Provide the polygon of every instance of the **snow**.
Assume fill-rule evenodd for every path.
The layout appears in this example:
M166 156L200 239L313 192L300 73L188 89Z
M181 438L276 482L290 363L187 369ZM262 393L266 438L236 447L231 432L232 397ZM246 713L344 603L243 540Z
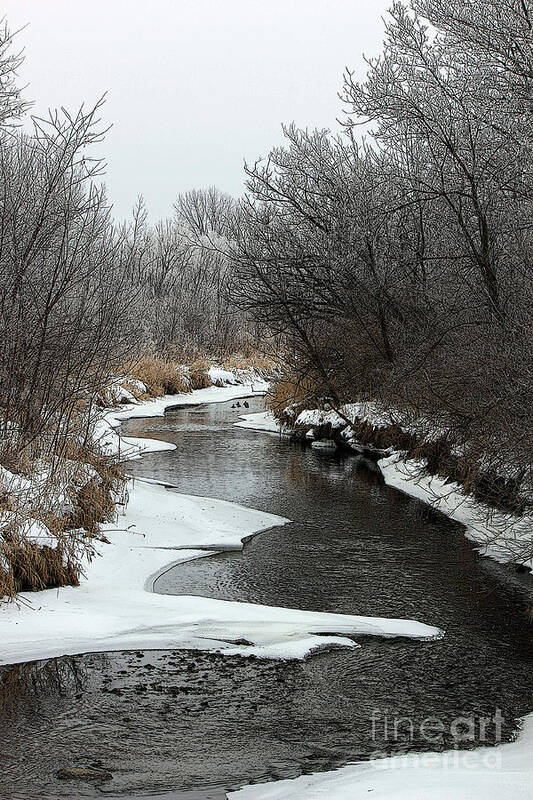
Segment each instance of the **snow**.
M207 372L208 376L214 385L218 387L224 387L229 385L250 384L253 388L257 384L265 384L265 382L253 367L247 368L237 368L231 371L217 366L211 366Z
M3 490L14 494L27 492L32 490L33 486L31 481L23 476L11 472L2 466L0 464L0 486Z
M101 397L102 401L110 405L114 404L131 403L136 402L135 396L120 383L125 383L127 379L118 379L105 388L101 393Z
M345 404L340 409L342 416L333 409L306 409L300 412L294 422L295 427L318 426L330 425L333 430L337 430L345 428L347 424L346 419L354 421L356 419L368 422L375 427L382 427L397 424L398 418L397 412L388 410L374 402L367 401L363 402ZM292 410L290 406L284 410L287 415Z
M374 800L476 800L531 800L533 796L533 713L524 718L521 733L516 741L493 748L484 747L468 751L460 750L437 753L419 753L361 762L328 772L301 776L295 779L252 785L227 794L228 800L358 800L369 796Z
M350 637L360 635L399 636L429 640L443 635L437 628L412 620L375 618L299 610L189 596L158 595L152 591L156 577L175 564L218 552L222 548L241 549L243 540L255 532L289 522L285 519L220 500L179 494L152 481L129 481L129 503L117 523L102 526L110 544L96 541L94 557L85 564L80 586L23 594L20 603L5 604L0 610L1 663L11 663L75 653L135 649L208 649L234 655L300 659L324 647L358 647ZM109 437L121 420L134 416L160 415L171 405L222 401L253 393L250 386L201 389L189 395L173 396L107 413L104 434ZM155 445L154 440L141 440L145 452ZM236 645L235 641L245 639L251 645ZM254 394L262 391L254 380Z
M303 658L321 646L357 646L346 635L402 636L426 639L439 637L438 629L415 621L374 618L304 611L189 596L158 595L152 591L155 578L172 565L211 553L230 546L240 549L244 538L257 531L287 523L285 519L224 501L179 494L156 484L137 480L129 483L130 500L125 512L116 525L109 524L102 527L111 544L96 542L97 555L86 567L80 587L68 587L22 595L23 605L9 604L0 610L1 663L9 663L86 652L137 649L189 648L219 650L228 654L257 655L267 658ZM233 644L244 637L252 646Z
M326 423L324 422L327 412L316 409L309 409L301 412L295 420L295 426L305 426L309 425L314 426L319 426Z
M210 367L208 370L208 375L213 384L221 387L228 384L233 385L237 383L236 376L230 371L217 367Z
M88 463L76 461L69 459L61 459L61 464L66 474L66 480L77 488L81 488L93 480L100 482L101 478L98 472Z
M312 441L311 447L316 450L325 450L332 451L337 449L337 446L334 440L330 439L326 439L322 440Z
M53 535L45 524L38 520L31 517L21 518L20 514L10 511L0 511L0 531L8 527L17 531L17 535L24 539L40 546L47 546L51 548L56 548L58 544L57 538Z
M271 411L266 411L264 412L257 412L241 415L239 417L241 421L234 423L235 427L239 427L243 428L288 435L281 427Z
M126 377L122 383L125 383L140 394L147 394L147 389L145 383L140 380L129 377Z
M124 387L122 386L114 386L110 391L113 400L118 403L128 403L135 402L135 398L133 394Z
M37 507L42 512L50 511L58 515L66 515L75 509L69 492L73 487L80 489L93 479L100 481L100 476L89 464L59 457L48 460L44 459L33 460L31 477L17 475L0 466L0 486L3 491L10 494L11 507L22 515L31 516Z
M136 437L124 437L115 429L119 423L116 412L108 412L105 416L95 422L93 433L93 440L105 455L116 456L123 460L131 460L138 459L142 453L172 450L176 448L174 444L152 439L147 439ZM128 415L122 418L127 419Z

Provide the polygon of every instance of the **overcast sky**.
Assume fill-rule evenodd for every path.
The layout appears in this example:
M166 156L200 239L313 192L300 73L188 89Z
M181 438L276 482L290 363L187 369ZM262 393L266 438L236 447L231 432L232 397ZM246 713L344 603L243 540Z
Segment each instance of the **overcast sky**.
M4 0L2 6L11 29L29 24L19 35L19 47L25 46L26 61L20 73L22 83L27 84L26 97L35 101L34 113L41 114L51 107L77 108L82 101L89 105L107 90L105 121L114 125L100 148L108 163L105 181L118 218L128 215L137 195L144 194L152 220L170 215L176 195L190 188L214 185L237 196L243 189L242 162L266 155L271 146L280 142L280 123L294 121L301 126L334 128L341 109L337 94L341 87L343 67L348 66L362 77L366 71L361 54L376 55L383 37L382 16L390 0L150 0Z

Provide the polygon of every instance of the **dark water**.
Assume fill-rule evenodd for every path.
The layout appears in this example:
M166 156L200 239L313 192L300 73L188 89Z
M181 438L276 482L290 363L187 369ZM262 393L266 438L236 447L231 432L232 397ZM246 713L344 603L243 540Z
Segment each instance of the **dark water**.
M414 618L444 628L447 636L436 642L364 639L359 650L319 654L304 662L281 663L185 652L97 654L21 665L4 670L3 704L0 710L0 799L117 796L146 797L165 791L182 800L221 800L227 788L324 769L382 752L473 746L481 740L480 718L502 713L501 738L507 740L515 729L515 718L533 709L533 651L529 607L530 582L475 554L458 526L395 490L367 481L352 458L305 449L275 436L232 427L239 411L229 403L177 410L158 420L132 420L123 427L126 434L152 436L177 443L176 451L150 455L131 465L134 473L175 484L184 492L223 498L289 517L293 523L255 536L241 553L227 553L177 566L157 581L158 592L183 593L318 610ZM54 776L59 767L97 764L113 773L111 782L61 782ZM440 740L424 738L419 725L429 716L439 719ZM486 722L484 742L491 744L500 736L494 721ZM251 411L261 407L261 400L249 400Z

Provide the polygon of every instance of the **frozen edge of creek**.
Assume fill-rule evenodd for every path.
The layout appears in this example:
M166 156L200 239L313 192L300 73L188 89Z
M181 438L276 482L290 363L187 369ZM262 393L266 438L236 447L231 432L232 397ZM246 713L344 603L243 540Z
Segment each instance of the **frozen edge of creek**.
M359 647L351 636L364 635L434 639L442 635L439 629L413 620L377 618L298 610L191 596L160 595L153 592L154 579L175 564L216 553L221 549L242 549L244 539L260 531L287 523L287 519L217 499L180 494L154 482L136 479L129 482L129 501L116 523L101 526L111 544L95 542L96 554L85 567L80 586L23 594L19 603L9 603L0 609L0 663L5 664L90 652L160 649L192 649L218 651L224 654L282 659L303 659L315 651L337 647ZM162 416L169 407L225 401L264 392L267 384L255 383L204 389L185 395L174 395L108 412L98 431L102 447L132 459L143 454L175 447L159 440L122 437L115 429L128 418Z

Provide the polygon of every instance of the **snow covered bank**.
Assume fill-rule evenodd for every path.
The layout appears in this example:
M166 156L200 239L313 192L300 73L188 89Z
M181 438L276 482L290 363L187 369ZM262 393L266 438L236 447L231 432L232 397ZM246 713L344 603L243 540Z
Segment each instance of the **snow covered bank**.
M215 552L221 547L241 547L242 539L257 531L287 522L282 518L219 500L182 495L155 484L138 481L130 483L130 501L117 526L108 525L104 527L111 544L96 543L95 558L88 564L80 588L67 587L24 595L22 605L11 604L0 611L1 663L8 663L92 651L180 648L213 649L228 653L280 658L303 658L315 649L327 646L357 646L346 635L404 636L424 639L439 636L439 630L418 622L310 612L187 596L157 595L152 590L154 576L174 564Z
M215 553L221 548L242 548L242 540L253 533L289 520L223 501L178 494L153 482L129 481L129 502L116 523L101 526L110 543L95 541L93 558L85 566L81 586L20 595L21 603L0 608L1 664L86 652L137 649L188 648L218 650L225 653L272 658L302 658L323 647L358 647L350 637L358 635L397 636L424 639L439 637L439 629L414 621L375 618L312 612L195 597L159 595L152 592L155 576L176 563ZM132 404L107 413L101 435L108 437L108 447L131 447L130 454L136 456L165 444L155 440L122 438L115 429L123 419L142 416L160 416L170 406L229 400L265 390L254 383L254 387L243 385L198 390L188 395L174 395L137 405Z
M237 427L285 435L290 435L290 432L284 431L274 416L271 411L266 411L239 415L240 421L233 424Z
M421 753L362 762L327 772L302 776L296 779L249 786L227 794L228 800L355 800L370 797L374 800L465 800L529 800L533 797L533 714L526 716L518 740L493 748L483 748L435 753Z
M410 495L430 504L449 517L465 526L465 535L476 544L476 548L481 555L490 557L501 563L519 562L527 544L531 542L533 527L533 520L530 515L518 517L489 509L486 505L465 494L461 486L456 483L444 481L441 477L423 474L421 462L403 458L402 454L397 453L379 461L379 465L385 478L386 483ZM533 569L533 560L529 559L525 564Z

